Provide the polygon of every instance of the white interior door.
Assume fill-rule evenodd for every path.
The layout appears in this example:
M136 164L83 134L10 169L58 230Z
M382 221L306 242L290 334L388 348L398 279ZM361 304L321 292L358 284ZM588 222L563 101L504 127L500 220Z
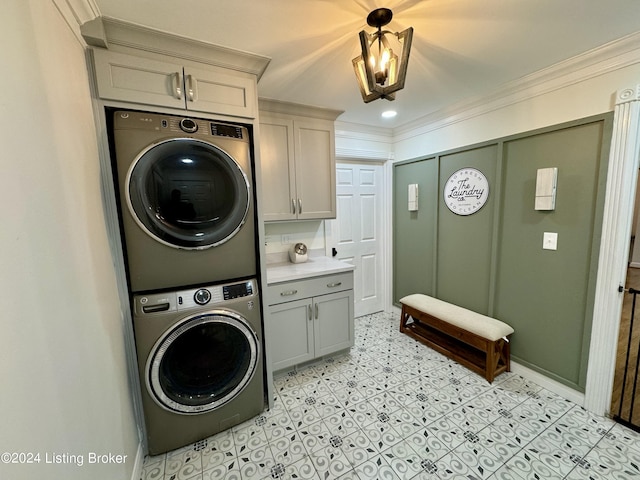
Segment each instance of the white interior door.
M337 218L331 222L333 246L338 252L335 258L351 263L355 266L354 277L354 295L355 299L354 312L356 317L384 310L383 293L383 260L381 235L383 231L382 225L383 213L382 203L383 189L383 165L377 164L337 163L336 171Z

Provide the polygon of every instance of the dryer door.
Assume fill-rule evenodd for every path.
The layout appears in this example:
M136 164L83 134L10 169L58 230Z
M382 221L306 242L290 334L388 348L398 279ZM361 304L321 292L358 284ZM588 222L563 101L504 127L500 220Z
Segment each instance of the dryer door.
M250 201L250 187L246 174L231 156L213 144L192 138L175 138L151 145L141 152L132 164L128 172L126 182L126 196L129 209L138 225L154 239L169 246L188 249L204 249L224 243L236 234L245 221Z
M255 333L241 316L227 310L216 310L188 317L179 323L159 339L152 350L146 365L146 374L147 386L152 398L162 407L168 410L188 414L197 414L213 410L227 403L240 393L254 376L260 353L259 342Z

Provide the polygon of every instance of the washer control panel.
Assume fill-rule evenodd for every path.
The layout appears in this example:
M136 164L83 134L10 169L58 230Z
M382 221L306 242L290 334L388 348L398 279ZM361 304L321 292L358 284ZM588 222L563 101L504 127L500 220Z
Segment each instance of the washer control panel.
M214 285L176 292L169 292L134 296L134 307L137 314L158 314L179 311L198 307L209 306L244 297L251 297L257 295L256 279L246 280L248 281L218 285Z

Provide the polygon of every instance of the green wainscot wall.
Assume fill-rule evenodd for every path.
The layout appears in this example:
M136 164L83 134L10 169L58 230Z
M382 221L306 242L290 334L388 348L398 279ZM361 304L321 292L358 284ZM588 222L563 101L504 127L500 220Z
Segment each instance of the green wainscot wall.
M393 184L393 303L409 293L424 293L504 321L514 328L511 348L513 360L580 391L584 391L602 221L607 166L612 127L612 113L394 164ZM445 186L454 173L472 168L482 173L488 182L488 197L480 209L470 214L454 213L444 202ZM537 169L558 168L556 203L553 211L534 210ZM419 184L419 211L408 211L408 184ZM557 233L557 250L542 249L544 232Z

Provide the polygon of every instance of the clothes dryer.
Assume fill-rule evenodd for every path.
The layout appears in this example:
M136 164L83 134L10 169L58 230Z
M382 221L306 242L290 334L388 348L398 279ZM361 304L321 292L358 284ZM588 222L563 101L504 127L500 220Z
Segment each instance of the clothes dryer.
M114 152L121 218L130 288L132 292L154 291L255 276L257 271L251 140L249 131L245 126L187 117L124 110L114 111L110 133Z
M258 289L256 279L248 279L240 282L214 285L193 289L145 295L134 295L133 300L133 315L139 371L149 451L153 455L175 449L197 441L229 428L263 412L265 403L264 392L263 341Z

